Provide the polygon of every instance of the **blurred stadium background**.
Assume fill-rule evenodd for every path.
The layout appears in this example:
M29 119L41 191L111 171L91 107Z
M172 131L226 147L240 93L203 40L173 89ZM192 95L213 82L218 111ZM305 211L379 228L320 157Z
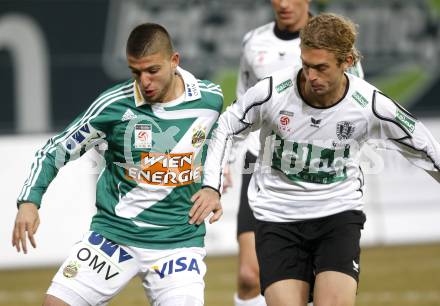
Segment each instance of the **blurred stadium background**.
M64 168L49 189L40 211L42 222L37 236L38 248L27 255L16 254L10 245L10 234L16 211L15 201L29 168L34 152L49 137L61 129L90 104L99 93L114 83L130 77L124 55L124 45L129 31L138 23L148 21L161 23L168 28L182 57L182 65L200 77L214 80L222 85L227 104L233 101L241 40L246 31L273 19L270 1L264 0L25 0L0 0L0 84L2 92L0 118L0 157L3 162L0 174L2 212L0 219L0 306L39 305L56 267L66 255L72 243L78 240L87 227L93 212L93 184L102 161L92 153ZM357 305L440 306L440 197L438 184L427 175L395 154L366 150L364 168L367 173L366 211L368 219L363 235L362 272ZM363 54L363 64L367 79L406 107L424 122L440 141L440 0L330 0L326 1L312 0L313 11L326 10L350 16L358 25L360 33L358 47ZM240 180L237 175L234 188L223 197L225 213L222 221L207 228L208 265L206 306L231 306L236 274L235 218ZM147 303L136 279L110 305L143 305Z

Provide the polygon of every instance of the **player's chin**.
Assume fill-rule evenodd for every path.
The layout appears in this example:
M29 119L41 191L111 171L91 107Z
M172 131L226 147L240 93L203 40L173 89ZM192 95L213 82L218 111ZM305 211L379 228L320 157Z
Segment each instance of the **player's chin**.
M312 91L317 95L320 96L327 94L328 90L326 90L326 88L319 86L317 87L312 87Z
M158 95L154 95L152 96L144 96L145 101L151 104L153 104L157 103L162 102L162 97Z

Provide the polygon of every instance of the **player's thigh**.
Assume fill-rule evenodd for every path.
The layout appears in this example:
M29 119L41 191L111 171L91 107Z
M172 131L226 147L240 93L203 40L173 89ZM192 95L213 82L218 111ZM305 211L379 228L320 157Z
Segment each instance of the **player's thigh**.
M67 287L57 283L51 283L49 290L44 299L43 306L67 306L71 305L80 306L91 306L84 298L82 298L79 294Z
M358 211L348 211L328 218L334 222L327 222L331 226L326 229L326 233L323 238L319 240L315 253L314 263L316 275L314 293L314 299L315 305L322 306L330 305L345 306L354 304L359 279L360 269L360 239L365 217L363 213ZM327 225L322 226L327 228Z
M258 263L255 246L255 234L252 230L252 232L247 232L243 233L238 236L239 250L239 261L240 267L245 266L249 269L251 269L257 273L259 272Z
M337 215L333 218L337 222L329 223L330 227L326 229L327 233L318 240L314 254L314 258L315 276L322 272L329 271L341 272L350 276L358 283L360 270L360 238L365 218L362 212L352 211L348 211Z
M256 240L256 248L260 271L260 284L262 293L265 295L265 289L276 282L287 280L296 280L305 282L309 284L313 282L313 275L312 254L306 249L304 249L302 240L295 232L297 225L293 224L288 224L258 221L257 220Z
M85 300L91 305L97 305L104 304L120 291L139 271L139 265L132 249L126 246L119 245L107 239L101 235L95 232L89 232L84 236L83 240L76 244L72 249L69 256L61 266L53 279L52 284L48 290L48 294L65 301L68 299L72 292L76 294ZM59 285L63 288L67 288L69 292L65 292L59 289Z
M266 302L268 306L301 306L306 305L309 293L309 284L305 281L290 279L275 282L268 286L265 291L265 296Z
M159 304L156 305L158 306L203 306L203 301L202 301L192 296L184 295L182 296L169 296L164 298L160 300Z
M354 306L356 297L357 283L354 278L344 273L331 271L325 271L327 272L322 272L317 275L315 280L314 299L314 306Z
M251 232L255 232L256 220L251 209L249 205L248 193L248 189L252 174L242 174L242 183L240 193L240 200L239 207L237 215L237 237L244 233Z
M170 306L175 304L170 304L174 297L180 297L183 304L176 304L181 306L198 305L203 305L204 301L204 287L205 289L204 276L206 273L206 265L203 260L206 254L205 248L194 247L182 248L167 250L157 251L156 259L146 261L142 263L147 266L147 270L143 277L143 286L152 306Z

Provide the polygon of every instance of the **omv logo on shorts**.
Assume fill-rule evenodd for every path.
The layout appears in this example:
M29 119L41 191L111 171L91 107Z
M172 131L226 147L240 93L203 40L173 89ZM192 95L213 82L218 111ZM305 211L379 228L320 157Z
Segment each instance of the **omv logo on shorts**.
M118 263L121 263L125 261L130 260L133 258L125 249L121 247L117 244L112 241L107 239L101 235L93 231L90 235L88 240L90 244L94 245L95 246L99 246L100 251L101 251L111 258L115 256ZM119 253L115 252L119 249Z
M198 274L200 274L200 270L196 258L181 257L176 260L173 259L169 261L164 263L161 267L156 265L151 268L159 275L161 279L168 275L185 271L189 272L194 271Z

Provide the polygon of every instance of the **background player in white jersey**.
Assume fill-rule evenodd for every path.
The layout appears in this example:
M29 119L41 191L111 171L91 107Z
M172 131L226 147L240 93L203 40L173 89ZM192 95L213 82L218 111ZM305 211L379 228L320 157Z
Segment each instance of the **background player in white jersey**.
M36 248L35 234L39 225L39 216L38 212L43 194L61 166L104 141L108 147L104 154L106 164L98 179L96 193L97 212L93 218L89 232L74 248L55 276L45 298L44 306L87 305L104 305L124 287L134 276L139 275L151 306L185 306L204 305L204 278L206 267L203 261L205 255L204 242L205 229L204 218L213 210L210 222L216 221L222 213L221 206L209 208L198 218L191 218L188 214L192 205L191 196L200 188L203 162L206 151L205 141L217 120L223 104L223 97L219 86L207 81L198 80L190 73L178 67L180 55L174 51L167 30L158 24L145 23L135 28L128 38L126 52L128 65L132 72L133 78L106 91L80 116L60 134L50 139L44 148L38 151L30 175L26 181L18 200L19 207L13 231L12 244L20 251L27 253L27 237L32 246Z
M299 31L307 22L310 16L310 0L272 0L272 5L275 16L275 21L259 27L246 34L244 40L237 85L237 98L241 97L248 89L262 79L281 69L291 66L301 66L299 43L300 45ZM258 262L255 251L255 218L250 209L248 201L248 187L252 174L259 148L259 132L253 132L246 139L247 152L245 158L245 164L246 174L242 175L240 203L237 219L237 238L239 245L239 264L237 293L234 298L236 306L254 306L265 305L264 299L260 294ZM358 64L354 67L350 67L348 71L363 78L362 66Z
M360 78L344 72L360 58L354 46L356 35L355 27L351 21L333 14L322 14L310 19L300 34L302 68L282 70L257 83L222 114L210 145L205 169L204 186L194 197L197 201L192 209L203 211L204 205L218 203L223 161L228 156L225 143L235 135L260 129L260 144L258 163L248 189L256 194L249 202L257 220L256 233L256 246L262 291L269 306L292 306L305 305L312 284L314 283L314 306L354 306L360 270L360 233L365 221L363 210L364 179L359 161L359 152L363 144L373 142L384 148L398 151L413 163L425 170L438 181L440 180L440 145L421 122L373 86Z

